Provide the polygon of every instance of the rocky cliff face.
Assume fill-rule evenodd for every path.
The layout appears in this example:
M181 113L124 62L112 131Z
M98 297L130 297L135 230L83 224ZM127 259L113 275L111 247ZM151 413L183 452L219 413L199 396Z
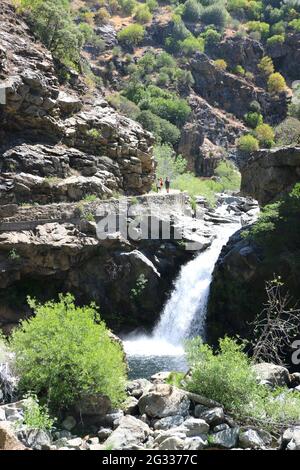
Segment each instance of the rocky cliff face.
M241 191L245 194L257 199L261 205L265 205L277 199L282 195L290 191L295 184L300 180L300 147L285 147L283 148L276 148L269 150L262 150L255 153L245 164L242 171L242 178Z
M79 200L91 191L98 196L111 195L114 190L131 194L147 192L151 187L154 169L151 155L153 139L151 135L135 122L119 114L96 92L89 91L77 75L74 89L60 86L52 58L48 51L35 41L23 20L15 14L11 6L1 3L0 64L1 91L6 103L0 106L1 128L1 180L0 201L3 205L8 202L47 202L73 200ZM56 177L51 183L51 191L49 187L49 178ZM48 143L46 147L40 143Z

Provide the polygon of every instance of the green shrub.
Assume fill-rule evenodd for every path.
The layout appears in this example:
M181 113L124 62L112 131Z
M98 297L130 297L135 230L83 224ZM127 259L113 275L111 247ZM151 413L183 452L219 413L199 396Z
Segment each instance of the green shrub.
M213 25L219 28L224 29L227 24L229 18L229 14L225 8L221 3L213 4L205 8L201 15L201 19L205 24L209 25Z
M37 396L31 393L25 396L24 409L24 414L22 422L20 425L24 426L29 429L52 431L55 420L50 416L49 411L46 405L40 405Z
M269 148L274 144L275 133L271 126L267 124L261 124L256 127L255 132L255 136L258 140L260 145L261 146Z
M196 38L193 36L191 36L180 42L180 48L184 54L189 56L194 54L194 53L198 51L203 52L204 50L204 40L201 38Z
M219 341L219 351L215 354L210 346L204 344L199 337L187 342L186 349L187 358L191 371L191 377L187 382L187 387L189 391L208 397L220 403L228 410L234 412L239 412L244 410L245 405L250 403L254 396L258 395L258 387L256 379L251 367L251 363L248 357L243 351L245 345L240 345L234 340L227 337Z
M267 45L271 47L272 46L282 45L283 44L285 40L285 36L282 34L278 34L280 35L274 35L267 39Z
M218 44L220 42L222 37L220 33L214 29L212 28L207 28L206 31L201 34L205 42L205 46L210 46Z
M201 4L196 0L187 0L184 4L183 12L182 17L183 15L184 20L192 22L197 22L200 18L203 8Z
M118 0L119 3L121 7L122 12L128 15L132 15L133 12L136 6L137 6L137 2L134 0Z
M274 67L273 62L271 58L267 56L264 56L260 61L258 65L259 70L267 77L274 73Z
M247 154L251 153L258 150L259 148L259 143L257 139L253 136L250 134L246 134L238 139L237 144L240 151Z
M300 121L293 117L287 117L284 121L277 126L275 130L275 137L276 143L283 146L290 145L294 145L299 144L300 140Z
M151 12L152 12L158 7L158 3L157 0L146 0L146 4L148 7L150 11Z
M136 9L135 15L134 17L137 22L143 24L147 23L152 20L152 15L147 5L139 5Z
M187 103L185 99L178 98L175 96L170 98L154 97L150 99L149 105L149 109L154 113L166 120L179 127L183 126L187 119L191 111L190 107Z
M280 73L276 72L274 73L273 73L269 76L267 85L268 87L268 91L271 93L278 93L282 92L286 90L286 83L284 78Z
M144 27L138 24L133 24L123 28L119 33L118 31L117 37L118 39L121 43L129 45L134 46L138 45L143 39L144 37L145 31Z
M164 51L157 56L156 60L156 64L158 68L166 67L175 68L176 66L176 61L171 55Z
M245 115L245 121L248 126L254 129L259 125L263 123L263 117L260 113L256 112L250 112Z
M138 106L134 103L118 93L113 93L115 94L110 95L107 99L110 104L122 114L123 114L128 117L135 120L139 114L140 110Z
M288 25L290 25L288 26L297 32L300 32L300 19L295 19L291 21L290 21Z
M145 129L153 133L157 141L163 143L168 143L174 145L177 143L180 138L180 130L176 126L172 124L168 121L159 117L148 110L143 110L137 117L137 121L142 124Z
M268 23L259 21L251 21L247 23L246 22L246 27L249 32L259 32L262 37L263 38L267 38L269 34L270 30L270 26Z
M298 422L300 417L300 399L298 395L288 393L288 388L279 388L272 391L263 386L258 384L249 358L244 351L244 344L239 344L236 340L227 337L219 340L219 349L215 354L211 347L203 343L199 337L187 342L186 347L187 358L191 371L190 378L185 380L184 386L190 391L210 398L220 403L237 418L241 421L253 421L263 429L273 430Z
M284 21L280 21L272 25L271 30L272 37L274 35L282 35L284 36L286 28L286 24Z
M65 296L61 295L58 302L49 301L42 305L29 298L29 305L35 311L35 316L27 320L22 321L20 327L13 332L11 346L16 355L16 370L20 377L19 387L21 391L31 391L45 399L51 408L56 410L72 406L88 395L103 394L109 396L115 405L120 404L124 397L124 387L126 375L126 368L121 347L111 339L105 325L100 319L96 306L76 307L72 296L69 294Z
M214 64L218 69L222 70L226 70L227 68L227 64L225 60L223 59L216 59L215 61L214 59Z
M234 67L233 72L238 75L243 76L245 75L245 69L240 65L238 65Z
M84 36L81 32L79 27L74 23L71 14L70 5L68 1L62 0L53 0L35 1L31 2L27 0L20 0L20 8L29 11L29 21L35 34L53 54L57 58L67 65L73 65L78 63L80 58L80 51L84 44Z

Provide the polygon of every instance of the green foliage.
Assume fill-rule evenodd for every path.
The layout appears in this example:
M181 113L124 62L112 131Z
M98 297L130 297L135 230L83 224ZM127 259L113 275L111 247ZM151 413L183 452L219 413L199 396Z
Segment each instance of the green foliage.
M300 397L296 394L290 394L286 388L279 388L272 391L258 384L252 368L250 359L244 351L245 343L239 344L237 340L226 337L219 340L219 350L215 353L211 347L203 343L199 337L187 342L186 347L187 359L191 369L191 375L184 385L190 391L211 398L224 405L225 409L231 412L240 420L253 420L263 428L273 430L275 426L281 427L298 421L300 417Z
M275 140L278 145L282 146L299 144L300 140L300 120L293 117L288 117L276 127L275 132Z
M15 261L19 261L21 258L20 254L14 249L12 249L11 251L10 249L9 256L8 254L10 260Z
M70 65L79 63L80 51L84 43L85 38L80 29L73 21L68 0L48 0L32 2L25 0L20 0L21 8L29 11L29 20L36 35L54 55L65 64Z
M122 11L124 14L131 15L137 5L137 2L134 0L118 0L119 3Z
M184 4L183 12L182 17L183 15L184 20L192 22L197 22L200 18L203 8L201 4L196 0L187 0Z
M250 112L246 114L244 118L247 125L252 128L255 129L255 128L263 123L263 117L260 113L256 112Z
M174 145L177 143L180 137L180 130L175 126L168 121L159 117L150 111L146 110L140 113L137 117L137 121L140 122L145 129L153 133L156 138L156 142L167 143Z
M271 47L272 46L276 46L284 44L285 38L284 34L276 34L278 35L274 35L267 39L267 45Z
M99 139L101 137L101 133L98 129L94 128L90 129L86 131L87 136L88 136L94 139Z
M204 39L202 38L196 38L193 36L191 36L180 42L180 48L183 53L188 56L194 55L193 54L198 51L203 52L204 52Z
M220 42L221 38L222 37L220 33L213 28L209 27L208 27L205 32L202 33L201 36L204 40L205 42L205 46L210 46L218 44Z
M130 295L131 299L136 300L139 298L140 298L148 283L148 280L144 274L140 274L138 278L137 279L135 287L131 289Z
M253 136L250 134L246 134L238 139L237 144L240 151L246 154L248 154L258 150L259 148L259 143L257 139Z
M24 410L24 414L23 419L21 425L29 429L52 431L55 420L50 416L49 411L46 405L40 405L37 396L34 394L30 393L25 395Z
M158 3L157 0L146 0L146 4L148 7L150 11L151 12L152 12L158 7Z
M216 59L215 61L214 59L214 64L218 69L222 70L226 70L227 68L227 64L225 60L223 59Z
M163 178L164 181L168 176L173 182L176 177L185 173L187 165L187 161L180 155L176 155L173 149L169 145L163 144L165 145L156 145L154 148L154 157L157 163L157 167L156 172L157 176Z
M222 3L217 3L209 6L204 9L201 15L201 19L205 24L209 25L213 25L218 28L223 29L227 24L229 19L229 15L226 9Z
M219 351L215 354L210 346L204 344L200 338L196 338L187 342L186 347L187 360L191 369L191 377L187 382L187 387L189 391L208 397L220 403L228 410L236 413L243 411L245 406L251 402L254 396L258 394L258 385L254 374L251 369L251 361L243 351L245 344L238 344L236 340L226 337L219 340Z
M136 9L134 19L139 23L143 24L147 23L152 20L152 15L148 6L146 5L139 5Z
M297 32L300 32L300 19L295 19L291 21L290 21L288 25L290 25L288 26Z
M52 409L56 410L74 405L87 395L103 394L109 396L115 405L120 404L124 397L124 387L126 375L121 347L111 339L105 325L100 319L97 307L93 304L83 307L76 307L72 296L69 294L65 296L60 295L58 302L49 301L42 305L29 298L29 305L35 311L35 316L27 320L22 321L20 327L12 333L11 346L16 355L16 369L20 377L19 387L21 391L32 391L42 398L46 399Z
M228 190L240 190L240 174L233 165L228 162L221 162L215 170L215 174L219 177L219 181L207 178L200 178L195 176L191 173L184 173L176 177L173 182L172 185L174 189L178 189L182 191L187 191L191 197L201 195L205 197L211 205L214 205L216 201L216 194Z
M272 25L271 30L272 37L278 35L283 35L283 38L285 33L286 28L286 24L284 21L280 21Z
M233 70L233 74L234 73L238 75L243 76L245 75L245 69L240 65L236 65Z
M139 108L136 104L129 100L125 97L118 93L115 93L107 97L109 103L122 114L130 118L135 120L140 113L140 109Z
M256 127L255 132L255 137L258 139L260 146L268 148L272 147L274 143L275 134L274 131L270 125L266 124L261 124Z
M259 21L251 21L246 24L246 27L249 32L258 32L262 37L266 39L268 37L270 30L270 26L268 23Z
M264 56L260 61L258 65L259 70L267 77L274 73L274 67L273 62L271 58L267 56Z
M123 44L134 46L138 45L143 39L144 37L145 31L144 27L138 24L133 24L123 28L117 35L118 41L119 41Z
M273 73L269 76L267 85L268 87L268 91L271 93L278 93L282 92L286 90L286 83L284 78L280 73L276 72L274 73Z

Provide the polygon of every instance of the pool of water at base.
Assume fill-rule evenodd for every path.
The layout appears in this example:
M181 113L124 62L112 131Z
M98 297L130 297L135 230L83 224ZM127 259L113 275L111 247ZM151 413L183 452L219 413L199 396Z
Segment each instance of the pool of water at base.
M144 378L149 379L153 375L159 372L166 371L175 371L186 372L188 368L187 364L183 355L179 356L145 356L133 355L128 357L129 375L129 379L132 380L140 378Z

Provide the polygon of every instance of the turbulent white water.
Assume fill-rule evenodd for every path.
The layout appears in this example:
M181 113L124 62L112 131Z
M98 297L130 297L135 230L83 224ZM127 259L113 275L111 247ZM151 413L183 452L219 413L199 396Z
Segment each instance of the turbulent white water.
M185 339L190 336L197 335L205 336L205 324L206 310L213 270L222 248L227 242L231 235L237 231L240 226L236 221L231 224L224 224L219 226L217 230L217 236L210 248L200 254L183 267L175 284L174 290L163 311L159 322L153 332L151 336L138 336L128 337L124 344L126 352L128 356L145 356L143 357L160 356L164 357L173 356L182 356L183 352L183 344Z

